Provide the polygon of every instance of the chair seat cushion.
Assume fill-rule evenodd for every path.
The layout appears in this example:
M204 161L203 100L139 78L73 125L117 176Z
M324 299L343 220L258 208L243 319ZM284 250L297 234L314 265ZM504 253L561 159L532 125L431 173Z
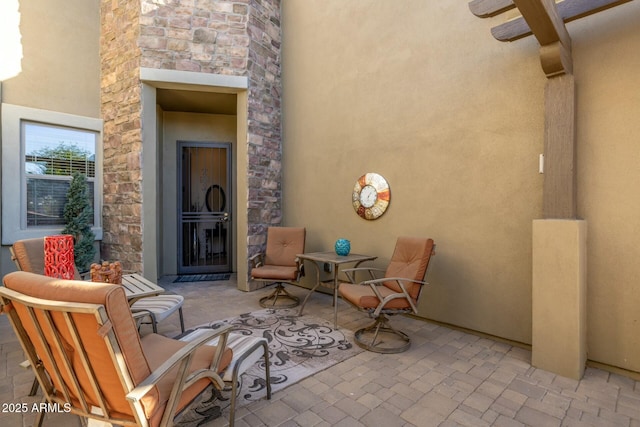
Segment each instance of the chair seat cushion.
M339 292L341 296L352 304L363 309L373 309L377 308L381 301L377 297L369 285L365 285L346 283L339 283ZM385 305L384 309L410 309L411 307L406 298L392 299ZM397 293L385 286L378 286L377 288L382 296L383 298Z
M132 304L131 309L133 311L145 310L154 313L156 321L160 322L179 309L183 305L184 299L181 295L169 294L163 294L155 296L143 298Z
M233 351L233 359L227 368L223 377L223 381L228 382L232 380L233 372L235 366L239 361L238 372L239 376L255 364L258 360L264 356L264 347L259 344L268 342L265 338L252 336L248 336L238 333L230 333L227 342L227 347ZM211 330L207 328L202 328L189 331L178 340L188 342ZM216 346L220 338L217 337L211 341L207 342L207 345ZM239 360L244 357L242 361Z
M141 343L150 368L153 371L188 343L183 342L155 334L149 334L142 338ZM158 401L154 402L158 406L153 408L144 408L148 415L151 411L150 425L157 425L162 414L166 403L170 395L175 379L177 368L175 368L162 378L158 385L159 395ZM210 367L216 350L214 346L204 345L196 350L189 371L191 373L199 369L206 369ZM179 401L176 413L178 413L187 405L203 390L212 383L207 379L201 379L183 392ZM223 354L218 373L222 373L229 365L233 357L233 351L228 347Z
M296 267L286 266L265 265L260 267L254 268L251 270L251 274L252 278L256 279L279 280L297 280L298 271Z

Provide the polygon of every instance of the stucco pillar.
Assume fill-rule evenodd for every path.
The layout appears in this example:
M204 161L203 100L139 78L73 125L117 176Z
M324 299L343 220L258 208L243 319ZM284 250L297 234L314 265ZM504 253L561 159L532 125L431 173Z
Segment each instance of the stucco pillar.
M532 306L532 365L560 375L578 380L582 377L587 357L586 334L586 248L587 224L585 220L557 219L546 219L533 221L533 255Z

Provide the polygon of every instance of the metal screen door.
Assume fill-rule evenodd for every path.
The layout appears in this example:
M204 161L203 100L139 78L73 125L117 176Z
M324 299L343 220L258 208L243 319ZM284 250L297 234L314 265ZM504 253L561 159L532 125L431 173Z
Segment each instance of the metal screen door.
M180 171L178 171L179 180L178 227L178 274L231 272L230 247L231 214L230 167L231 146L227 143L210 143L178 141Z

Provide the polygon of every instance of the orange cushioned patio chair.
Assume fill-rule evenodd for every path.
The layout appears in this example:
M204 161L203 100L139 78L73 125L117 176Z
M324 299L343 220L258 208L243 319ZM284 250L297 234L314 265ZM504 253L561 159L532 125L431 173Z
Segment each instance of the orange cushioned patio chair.
M276 287L273 293L260 299L260 305L269 308L290 308L299 305L299 298L291 294L284 288L283 283L297 284L304 273L304 264L297 258L297 254L304 253L306 232L305 228L297 227L269 227L267 231L267 241L265 253L256 254L250 258L251 266L251 280L276 283Z
M124 426L171 426L210 387L225 388L225 370L233 370L232 381L238 382L237 371L243 357L255 350L264 351L265 363L269 364L266 340L257 339L253 350L236 353L226 345L231 326L203 331L192 341L182 342L153 333L140 338L122 286L109 284L91 284L81 281L56 279L26 272L14 272L4 276L4 287L0 287L0 306L9 319L44 393L45 400L52 405L58 405L82 417ZM269 373L266 369L267 398L270 398ZM35 425L41 425L44 412L40 412ZM218 338L218 345L214 346L209 341ZM234 416L233 410L229 416L233 426ZM236 399L232 394L232 409Z
M373 324L355 332L356 343L361 347L371 351L382 353L398 353L407 350L410 345L410 337L403 332L392 328L389 323L388 315L406 314L410 313L417 314L417 302L422 289L431 256L435 254L435 245L433 240L428 238L400 237L397 241L394 252L386 271L373 268L361 267L343 270L352 283L339 283L339 293L344 299L360 310L366 312L375 320ZM353 284L356 273L361 271L367 272L372 279ZM384 272L384 278L375 278L379 273Z
M138 314L137 318L140 320L148 317L154 333L158 333L157 324L165 319L177 311L179 316L181 331L185 332L183 312L182 307L185 299L180 295L167 293L142 298L134 302L131 306L132 311ZM11 248L12 258L20 270L38 274L44 274L45 265L44 264L44 238L33 238L15 241ZM81 276L74 267L74 279L81 280ZM137 274L129 274L133 280L137 280ZM146 316L141 314L146 312Z

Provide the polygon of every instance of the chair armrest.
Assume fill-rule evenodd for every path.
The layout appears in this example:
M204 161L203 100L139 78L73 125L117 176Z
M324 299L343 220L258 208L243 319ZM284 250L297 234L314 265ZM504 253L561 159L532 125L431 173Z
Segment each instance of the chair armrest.
M136 322L140 321L143 318L148 316L152 314L149 310L144 309L140 309L138 310L131 310L132 317L133 317Z
M305 276L305 273L304 262L298 257L295 258L297 273L298 271L297 277L297 281L299 281L301 277Z
M211 330L190 342L168 359L125 396L128 400L136 404L158 383L160 379L170 371L173 367L178 366L178 373L163 417L163 421L173 419L175 408L179 399L181 392L195 382L205 377L209 378L217 384L220 388L224 388L224 383L218 372L218 364L226 345L226 339L233 326L227 325L215 330ZM209 369L201 369L187 376L188 369L190 365L193 354L196 349L218 336L222 336L213 359L214 363Z
M356 273L361 272L367 272L372 279L376 279L376 273L382 274L386 271L383 269L372 267L356 267L354 268L350 268L341 270L347 277L350 283L354 284L358 283L363 284L362 282L358 282L354 279L356 279Z
M425 285L429 283L423 281L398 277L387 277L383 278L375 279L362 282L363 285L369 285L376 296L380 301L380 303L373 313L377 317L385 307L388 302L395 299L406 299L414 313L417 313L417 308L413 299L405 288L404 282L417 283L415 284ZM395 293L383 298L377 289L377 287L388 281L396 281L402 292Z
M397 277L385 277L383 278L378 278L361 282L361 284L366 285L374 284L375 285L381 284L388 281L395 281L399 284L402 289L404 289L402 282L407 282L416 283L422 285L427 285L427 282L412 279Z

